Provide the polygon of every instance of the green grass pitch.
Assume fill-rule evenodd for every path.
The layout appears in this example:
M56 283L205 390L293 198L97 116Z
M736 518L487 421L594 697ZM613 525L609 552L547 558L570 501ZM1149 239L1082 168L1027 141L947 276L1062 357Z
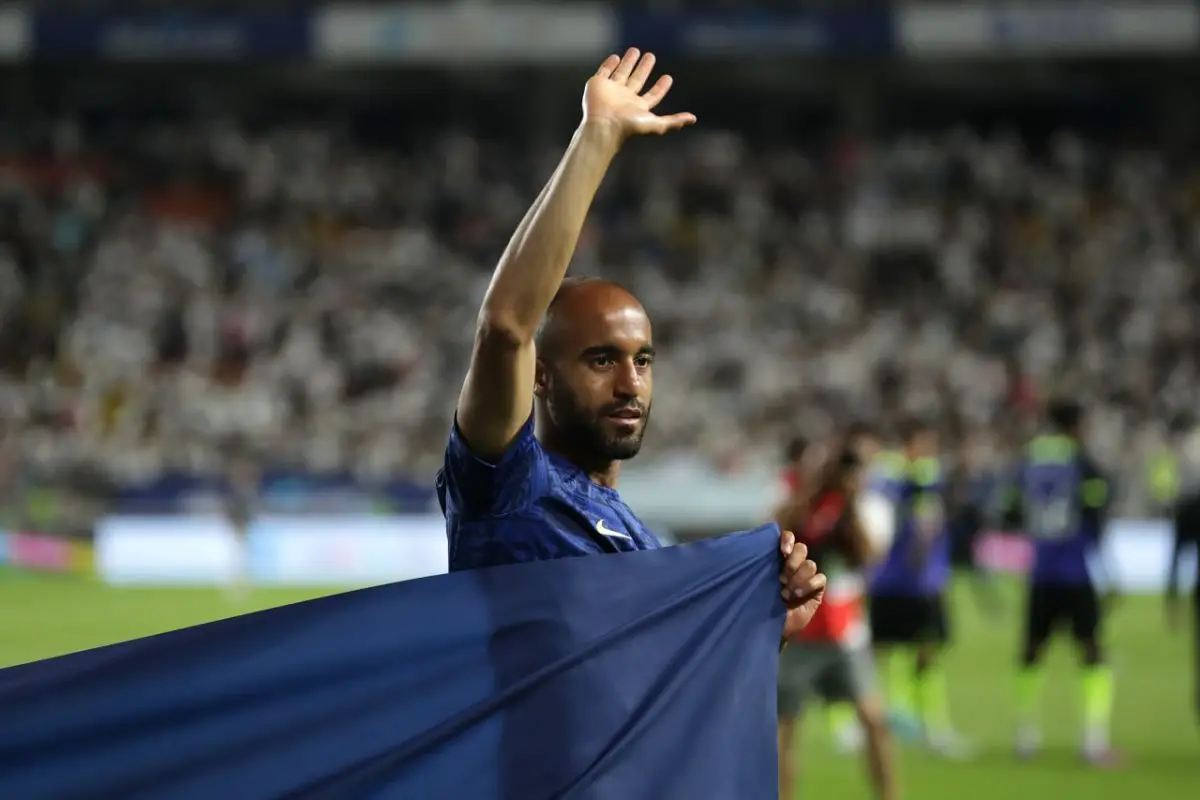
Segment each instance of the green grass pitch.
M1127 769L1113 772L1090 771L1077 760L1079 705L1073 653L1066 641L1056 644L1050 655L1044 712L1047 749L1035 762L1019 763L1011 756L1012 672L1021 615L1019 586L1006 586L1006 611L994 620L982 615L964 591L954 604L955 641L948 660L953 712L959 726L982 750L976 759L961 763L942 762L914 748L902 748L901 773L905 799L932 800L1196 800L1200 797L1200 732L1191 714L1191 643L1184 633L1173 636L1166 631L1157 598L1125 598L1111 615L1108 632L1118 684L1113 739L1131 758ZM205 622L227 616L319 596L321 591L255 589L244 603L231 602L217 590L179 589L116 589L78 578L41 577L8 571L0 573L0 665L9 665ZM808 719L799 753L804 778L795 796L847 800L869 797L860 760L833 754L822 717Z

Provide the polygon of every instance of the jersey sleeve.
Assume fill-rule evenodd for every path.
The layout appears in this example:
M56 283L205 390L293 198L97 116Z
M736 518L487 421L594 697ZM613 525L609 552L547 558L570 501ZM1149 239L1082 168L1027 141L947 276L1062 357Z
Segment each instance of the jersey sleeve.
M545 455L534 434L532 415L497 462L491 464L477 456L471 449L455 420L446 449L443 469L440 478L447 502L466 520L503 517L520 511L528 506L544 486L546 479Z

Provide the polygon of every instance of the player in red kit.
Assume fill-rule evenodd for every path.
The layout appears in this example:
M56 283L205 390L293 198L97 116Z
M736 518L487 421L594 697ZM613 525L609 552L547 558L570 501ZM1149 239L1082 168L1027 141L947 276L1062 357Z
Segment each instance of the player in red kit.
M808 441L802 437L795 437L790 440L786 449L785 457L786 461L781 476L781 481L787 498L798 495L804 483L807 462L806 455L811 449Z
M892 749L883 701L876 689L865 605L865 583L861 571L881 554L858 515L863 466L855 450L848 447L839 452L810 479L811 488L793 496L777 513L777 521L795 531L797 539L806 543L810 552L821 558L828 581L824 601L807 628L794 637L781 654L778 701L781 796L790 796L795 780L794 746L796 729L808 699L815 694L831 702L847 701L853 704L865 734L869 770L876 798L891 800L898 797L893 767Z

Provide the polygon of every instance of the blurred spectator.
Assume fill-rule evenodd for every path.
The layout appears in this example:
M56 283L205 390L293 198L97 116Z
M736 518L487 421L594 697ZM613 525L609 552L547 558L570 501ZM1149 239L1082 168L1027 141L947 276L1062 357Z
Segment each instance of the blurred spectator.
M814 439L845 419L921 414L944 421L947 432L996 459L1035 422L1039 401L1052 391L1069 390L1093 405L1091 438L1101 461L1135 473L1123 504L1140 506L1137 453L1159 421L1197 404L1200 333L1196 324L1199 173L1153 149L1114 147L1065 134L1037 152L1012 136L980 136L964 131L814 145L757 143L725 131L698 129L672 147L634 147L617 161L573 266L625 282L647 304L660 346L654 424L645 460L687 452L727 468L775 457L779 442L798 429ZM473 136L451 125L402 151L353 134L338 120L262 126L233 116L127 125L117 141L70 114L5 134L0 162L0 354L0 423L10 431L9 449L42 475L84 468L121 482L175 470L221 473L223 440L242 438L278 466L429 478L438 465L472 335L475 312L493 262L558 153L558 147Z

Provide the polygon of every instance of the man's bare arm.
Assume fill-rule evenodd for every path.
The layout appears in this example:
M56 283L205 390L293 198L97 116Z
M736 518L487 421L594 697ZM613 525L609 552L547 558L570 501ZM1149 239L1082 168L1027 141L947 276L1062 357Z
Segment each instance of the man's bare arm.
M479 315L472 361L462 389L457 411L459 428L477 456L489 460L499 458L529 416L532 405L535 354L534 335L566 272L591 203L620 144L613 132L602 125L584 122L577 131L561 163L509 243L494 274Z
M624 140L632 135L669 132L695 121L689 113L658 117L652 111L670 89L670 78L661 78L646 94L640 94L656 60L631 48L622 59L611 55L586 85L583 120L558 167L516 231L497 266L480 311L472 360L459 397L457 416L458 427L476 455L486 460L496 460L503 454L531 413L535 363L534 336L567 270L587 214L607 170Z
M792 497L779 504L772 513L771 518L776 523L784 530L794 530L798 528L803 528L802 522L805 516L808 503L802 498Z
M859 515L855 509L849 508L842 522L845 539L852 566L858 569L862 569L873 565L883 556L883 549L878 547L868 534Z

